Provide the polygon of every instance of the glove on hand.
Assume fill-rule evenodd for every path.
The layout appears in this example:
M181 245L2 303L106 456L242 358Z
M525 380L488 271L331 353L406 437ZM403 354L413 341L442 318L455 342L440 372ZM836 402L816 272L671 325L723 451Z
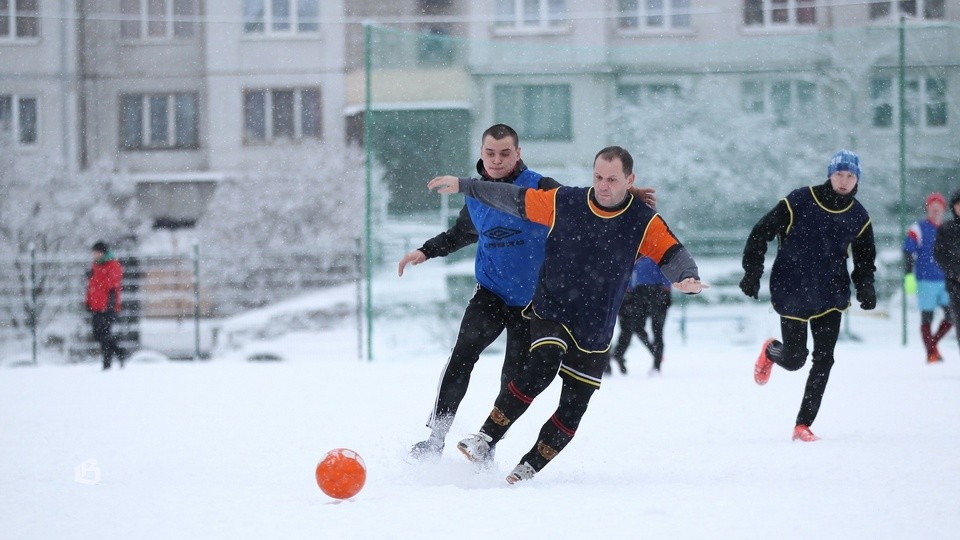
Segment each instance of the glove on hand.
M760 288L760 276L753 274L746 274L741 280L739 284L740 289L746 296L758 299L758 295Z
M860 307L865 310L873 310L876 306L876 293L873 285L868 285L857 290L856 297L860 304Z
M914 273L909 273L904 276L904 289L907 294L916 294L917 290L917 282L916 277Z

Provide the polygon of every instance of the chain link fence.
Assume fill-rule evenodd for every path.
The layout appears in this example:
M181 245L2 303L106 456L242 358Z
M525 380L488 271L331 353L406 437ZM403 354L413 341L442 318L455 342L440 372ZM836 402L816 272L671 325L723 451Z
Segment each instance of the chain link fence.
M122 305L114 330L125 350L150 349L172 358L204 358L216 344L216 332L219 322L237 314L310 291L351 282L359 284L360 262L357 251L327 252L291 251L260 253L253 271L249 257L203 250L195 247L192 251L164 253L116 253L124 269ZM56 363L75 363L98 359L100 346L92 339L90 316L84 304L90 256L82 253L40 255L35 252L0 258L0 363L37 363L39 358Z

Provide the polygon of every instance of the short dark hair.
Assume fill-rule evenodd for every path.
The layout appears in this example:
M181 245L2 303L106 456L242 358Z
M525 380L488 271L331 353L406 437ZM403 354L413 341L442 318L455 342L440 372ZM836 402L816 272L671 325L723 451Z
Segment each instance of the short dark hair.
M101 240L95 242L92 247L92 251L96 251L98 252L105 253L109 251L109 247L107 243Z
M624 175L629 176L633 171L634 162L630 153L625 149L619 146L609 146L601 150L596 154L594 162L601 157L606 161L612 161L615 159L620 159L622 163Z
M516 131L510 126L501 123L493 125L483 132L481 139L481 141L489 135L496 140L501 140L506 137L511 137L515 147L519 147L519 137Z

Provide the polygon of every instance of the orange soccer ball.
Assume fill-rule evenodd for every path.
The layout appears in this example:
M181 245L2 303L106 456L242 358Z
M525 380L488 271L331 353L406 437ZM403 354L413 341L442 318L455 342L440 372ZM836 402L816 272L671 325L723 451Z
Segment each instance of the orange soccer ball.
M321 490L328 496L338 499L346 499L352 497L361 491L365 483L366 477L366 469L364 461L356 452L342 447L329 451L316 467L316 481Z

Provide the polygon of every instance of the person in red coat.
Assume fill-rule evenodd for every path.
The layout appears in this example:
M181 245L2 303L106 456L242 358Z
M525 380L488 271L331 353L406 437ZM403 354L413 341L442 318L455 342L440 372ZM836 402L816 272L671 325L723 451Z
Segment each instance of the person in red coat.
M103 356L103 370L111 368L112 359L116 357L122 369L124 360L124 354L112 332L112 326L121 307L120 295L122 284L123 268L104 241L97 241L92 248L93 263L89 276L86 297L86 307L92 314L92 326L94 339L100 344Z

